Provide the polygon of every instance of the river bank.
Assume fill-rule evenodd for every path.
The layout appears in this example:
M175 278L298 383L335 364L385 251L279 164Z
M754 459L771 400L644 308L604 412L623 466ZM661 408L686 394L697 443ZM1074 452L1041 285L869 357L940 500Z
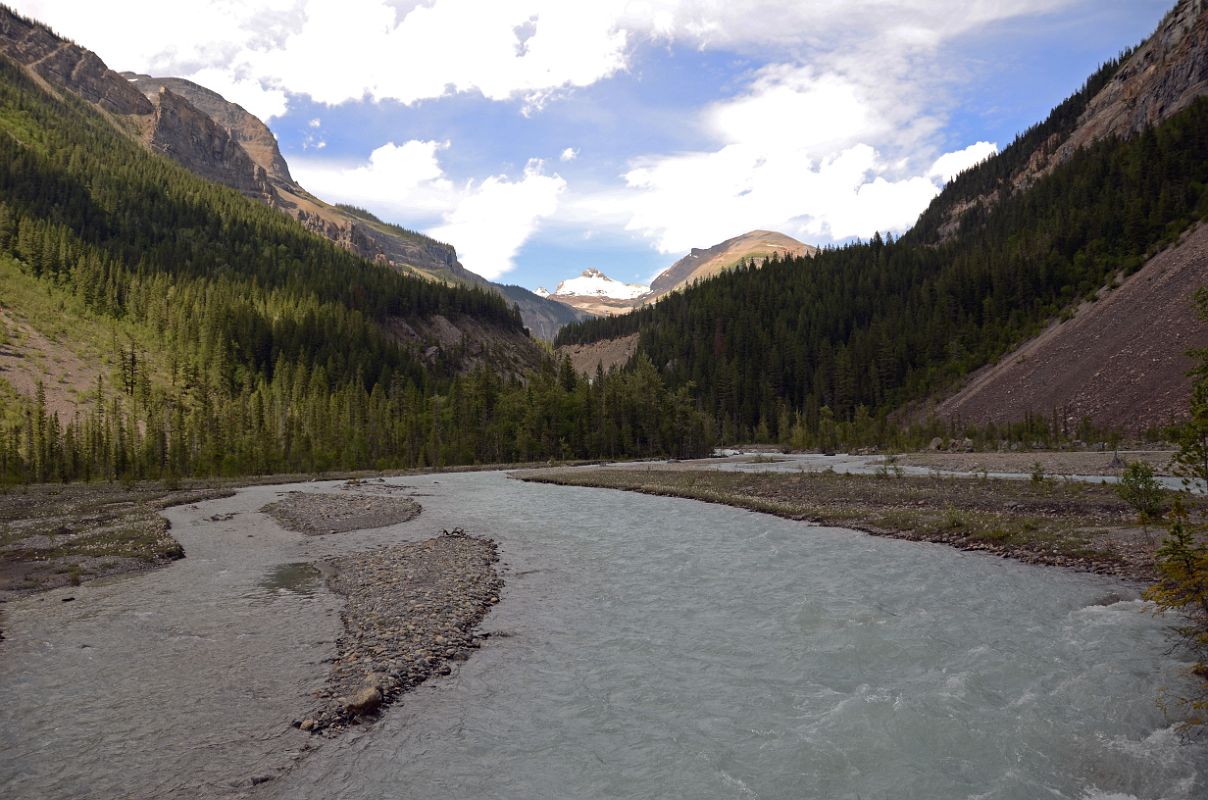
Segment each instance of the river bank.
M888 467L881 476L825 472L796 473L746 472L694 469L680 468L640 469L619 466L602 469L571 469L514 473L521 480L571 486L588 486L699 500L763 512L816 525L840 526L890 538L938 543L969 551L982 551L1028 563L1047 565L1146 582L1154 579L1154 554L1164 531L1159 527L1137 525L1135 513L1109 486L1050 478L1034 481L963 477L895 476ZM1196 508L1206 505L1202 497L1186 500Z
M1168 653L1166 627L1138 600L1135 588L1110 577L1056 571L828 527L802 532L801 523L715 504L518 481L496 472L387 478L382 486L329 482L243 488L231 496L164 511L188 556L165 568L18 596L4 606L9 637L0 647L0 701L10 720L0 731L0 795L18 797L300 800L336 797L461 796L483 797L728 796L740 785L764 796L902 795L954 800L979 792L1031 797L1044 786L1064 796L1196 797L1208 768L1199 750L1180 747L1154 700L1157 687L1182 687L1182 664ZM441 575L453 574L450 557L489 581L487 543L432 535L457 526L497 542L495 570L508 584L470 633L474 639L448 637L445 616L428 625L411 610L404 622L442 636L442 664L370 725L352 725L319 737L299 729L329 702L358 692L370 670L396 669L373 648L392 648L399 614L366 593L363 629L345 625L354 596L329 590L363 562L371 584L398 594L413 579L416 602L449 605L418 583L419 557ZM387 527L310 535L284 529L261 509L307 496L352 497L378 494L423 503L419 517ZM397 567L387 578L370 560L377 552ZM332 569L325 585L313 565Z

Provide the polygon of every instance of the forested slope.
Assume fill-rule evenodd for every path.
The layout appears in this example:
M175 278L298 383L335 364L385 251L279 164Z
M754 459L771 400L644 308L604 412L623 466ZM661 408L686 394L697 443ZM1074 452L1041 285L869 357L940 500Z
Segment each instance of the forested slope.
M518 313L495 292L415 279L374 264L302 229L296 222L233 191L202 179L131 141L97 111L72 95L52 95L6 57L0 57L0 269L7 276L0 293L4 316L34 327L53 325L66 347L77 337L107 330L112 341L85 343L113 359L71 420L49 413L41 390L32 402L6 392L0 414L0 481L174 475L498 461L572 455L671 453L704 448L707 430L684 396L665 392L656 374L617 376L592 387L559 375L550 361L526 382L486 358L468 375L464 346L433 347L397 336L398 324L467 315L507 339L524 338ZM21 307L35 293L45 293L49 303Z
M1080 150L1028 186L999 193L993 206L970 206L963 214L959 231L944 239L941 222L987 184L1012 173L1027 145L1012 149L952 182L921 219L918 227L899 241L874 241L825 250L811 260L794 259L719 277L633 314L564 328L557 343L586 342L640 332L639 350L650 357L673 386L695 384L705 408L718 416L725 436L791 439L794 431L817 430L821 415L847 419L875 417L952 386L973 369L993 361L1073 303L1092 296L1119 273L1129 274L1194 222L1208 216L1208 100L1200 99L1176 116L1130 139L1107 138ZM1097 86L1110 77L1110 66L1077 95L1058 108L1036 136L1068 126Z

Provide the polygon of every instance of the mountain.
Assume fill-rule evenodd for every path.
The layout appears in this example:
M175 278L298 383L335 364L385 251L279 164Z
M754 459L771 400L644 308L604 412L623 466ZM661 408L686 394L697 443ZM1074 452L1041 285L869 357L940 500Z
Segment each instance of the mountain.
M0 137L0 485L68 480L175 479L196 475L235 475L627 456L700 454L711 445L709 422L684 391L670 393L649 364L590 384L555 364L525 332L517 309L493 289L419 278L335 244L265 202L286 178L260 163L241 160L239 139L166 86L151 99L71 43L48 39L39 27L4 10L0 21ZM151 146L175 147L189 141L194 164L242 176L240 190L203 177ZM71 92L44 78L43 71L75 88Z
M553 293L539 287L537 294L595 316L608 316L625 313L657 301L670 293L699 281L713 277L744 263L761 265L765 259L810 256L817 252L817 248L802 243L784 234L768 231L756 230L730 239L706 249L694 248L689 254L661 272L649 286L623 283L612 279L595 269L585 270L580 276L560 282Z
M1208 5L1201 0L1181 0L1148 40L1102 67L1042 122L1024 132L1002 152L953 179L905 235L821 251L811 259L791 258L756 269L729 272L671 294L630 314L567 326L555 342L561 348L618 342L636 334L635 358L649 358L672 387L693 386L700 403L720 422L723 440L761 439L816 444L841 426L849 441L877 441L889 419L922 402L954 426L979 426L991 437L1038 427L1092 435L1096 425L1139 433L1188 407L1188 383L1181 373L1181 349L1208 345L1204 326L1190 315L1187 291L1207 282L1201 234L1189 232L1208 218L1208 106L1204 80L1208 46ZM978 372L990 364L1019 366Z
M750 261L760 262L774 256L779 258L811 256L817 253L817 248L802 243L782 233L762 230L755 230L730 239L706 249L694 249L686 256L659 274L651 284L652 298L657 298L698 281L710 278L742 263Z
M936 241L953 235L965 219L976 226L990 208L1015 191L1025 189L1089 145L1114 135L1126 139L1175 115L1208 91L1208 4L1203 0L1180 0L1145 42L1103 65L1080 89L1056 108L1046 120L1028 129L996 156L956 177L923 214L909 235L919 240Z
M503 294L502 289L461 266L454 247L385 221L354 207L329 204L306 191L292 177L271 131L260 119L215 92L185 79L114 72L91 52L0 6L0 51L49 85L68 90L108 114L119 129L205 178L229 186L294 217L308 229L365 258L426 279L487 288ZM519 306L522 318L535 335L551 337L560 326L554 321L564 316L555 305L532 294L510 298Z
M581 321L589 317L587 313L547 298L518 285L497 284L497 290L508 300L518 307L525 325L533 335L546 341L552 341L564 325Z

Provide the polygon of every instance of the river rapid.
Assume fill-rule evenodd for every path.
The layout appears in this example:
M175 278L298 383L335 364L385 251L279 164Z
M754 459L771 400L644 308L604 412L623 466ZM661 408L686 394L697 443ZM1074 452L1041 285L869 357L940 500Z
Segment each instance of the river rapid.
M413 488L425 511L414 521L382 529L311 538L284 531L257 510L289 489L338 491L332 482L245 489L235 496L166 512L189 557L165 569L46 593L6 604L0 655L0 797L503 798L1196 798L1208 795L1208 747L1183 744L1156 702L1160 693L1190 686L1168 630L1128 583L825 527L686 500L516 481L500 473L465 473L389 479ZM503 600L483 622L491 638L449 677L430 680L375 722L326 740L289 727L323 683L339 630L340 601L299 564L384 543L422 539L454 526L497 539L506 569Z

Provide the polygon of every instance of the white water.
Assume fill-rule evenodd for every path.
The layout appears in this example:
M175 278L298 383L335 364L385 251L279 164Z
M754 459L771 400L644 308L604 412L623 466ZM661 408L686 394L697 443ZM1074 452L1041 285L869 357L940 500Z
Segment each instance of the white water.
M265 488L169 514L190 558L163 571L11 603L0 648L0 795L7 797L219 796L403 798L786 797L829 798L1193 798L1205 796L1208 760L1204 746L1183 746L1155 704L1159 690L1187 688L1182 663L1167 655L1168 631L1135 597L1135 589L1116 581L835 529L825 529L724 507L613 491L529 484L485 473L402 479L423 493L424 514L411 523L380 531L307 539L280 531L253 510L276 495ZM309 738L287 727L311 687L320 685L338 623L335 597L262 588L275 565L430 533L455 525L499 539L508 570L504 601L487 618L485 629L508 634L491 638L454 676L424 685L372 727L328 741L287 770ZM243 511L227 523L203 521L219 511ZM275 778L252 789L252 777Z

